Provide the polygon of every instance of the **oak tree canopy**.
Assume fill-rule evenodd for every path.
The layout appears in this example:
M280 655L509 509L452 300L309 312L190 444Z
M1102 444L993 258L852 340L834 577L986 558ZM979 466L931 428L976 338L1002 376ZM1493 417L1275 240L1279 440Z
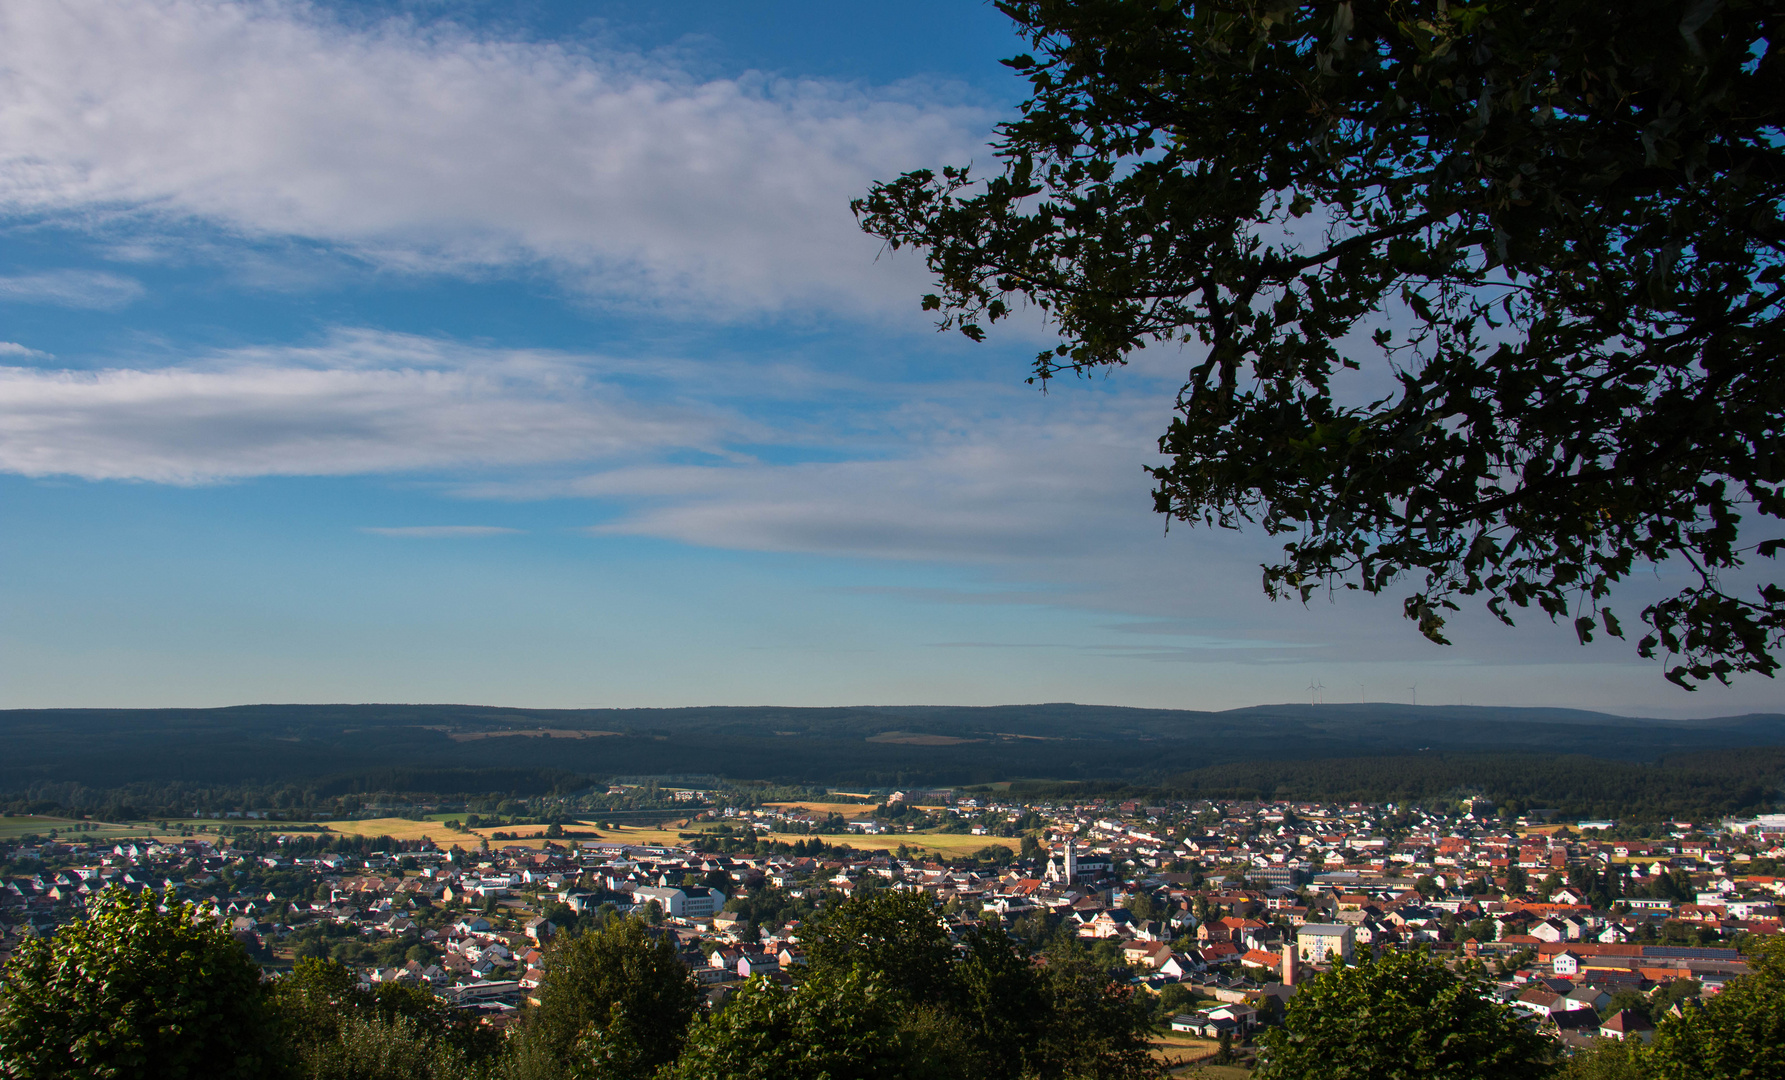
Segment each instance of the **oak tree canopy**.
M1459 598L1479 595L1504 623L1526 607L1572 622L1582 640L1623 631L1609 604L1614 584L1659 563L1690 568L1687 587L1644 608L1641 655L1667 658L1665 677L1686 688L1741 672L1774 673L1785 632L1785 587L1724 587L1724 576L1785 546L1785 222L1785 64L1776 43L1785 14L1773 0L1218 0L1000 0L1034 51L1005 62L1031 82L1018 117L997 129L993 175L958 165L881 182L853 205L862 227L894 247L921 249L940 286L922 304L975 341L1025 303L1043 311L1062 340L1035 360L1036 379L1118 365L1143 346L1184 346L1191 365L1153 473L1157 510L1175 521L1232 527L1255 523L1286 543L1263 577L1271 596L1307 598L1322 586L1381 592L1410 580L1404 611L1435 642Z

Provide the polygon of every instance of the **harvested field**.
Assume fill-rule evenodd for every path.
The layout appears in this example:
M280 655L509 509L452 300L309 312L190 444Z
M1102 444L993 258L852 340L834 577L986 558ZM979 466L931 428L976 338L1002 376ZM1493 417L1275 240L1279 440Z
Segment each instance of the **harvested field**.
M501 730L474 732L453 732L448 737L455 742L462 742L507 737L550 738L584 739L618 735L618 732L569 729L527 729L525 730Z
M799 801L797 802L778 802L762 804L768 807L803 810L818 814L840 814L846 817L867 814L873 810L874 804L869 803L814 801Z
M827 842L847 845L859 850L892 851L903 845L915 850L925 850L947 857L970 854L989 846L1001 846L1014 851L1020 848L1020 840L1008 838L951 834L916 833L911 834L854 835L825 836ZM806 838L793 835L776 834L775 839L790 842Z
M388 836L395 840L410 840L431 839L442 846L451 847L452 837L465 835L453 831L438 821L419 821L402 818L374 818L361 820L332 820L314 823L338 834L376 837ZM265 824L275 831L282 825L297 823L270 822Z
M948 746L983 742L987 740L931 734L900 732L882 732L869 737L865 741L873 743L925 746Z
M1151 1053L1155 1060L1163 1062L1170 1068L1184 1063L1197 1061L1218 1049L1218 1042L1197 1036L1166 1030L1155 1036Z
M946 857L972 853L990 845L1000 845L1015 851L1021 843L1018 839L966 836L951 834L891 834L873 835L827 834L818 837L785 833L757 834L770 841L790 844L817 838L834 845L845 845L861 851L893 851L903 845L915 850L929 851ZM701 841L684 838L682 834L692 832L685 827L649 828L624 827L598 830L606 841L652 846L698 846ZM514 830L503 830L519 836Z

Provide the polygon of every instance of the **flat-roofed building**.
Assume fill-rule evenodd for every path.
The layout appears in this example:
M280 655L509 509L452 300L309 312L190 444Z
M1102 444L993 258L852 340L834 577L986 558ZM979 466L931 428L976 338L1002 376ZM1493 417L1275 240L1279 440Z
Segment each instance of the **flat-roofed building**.
M1327 962L1335 955L1350 960L1354 952L1355 934L1353 926L1341 924L1305 924L1297 929L1296 936L1297 952L1302 960L1316 963Z

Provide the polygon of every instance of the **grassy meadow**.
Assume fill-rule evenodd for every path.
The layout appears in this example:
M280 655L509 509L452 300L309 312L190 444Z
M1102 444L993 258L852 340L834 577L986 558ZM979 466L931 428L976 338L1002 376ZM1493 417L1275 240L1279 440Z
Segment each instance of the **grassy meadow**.
M146 825L125 823L87 822L94 828L80 832L68 832L70 828L83 822L72 818L34 815L20 815L12 817L0 817L0 839L15 839L22 836L33 834L47 837L51 830L57 830L60 839L102 840L149 836L153 830Z

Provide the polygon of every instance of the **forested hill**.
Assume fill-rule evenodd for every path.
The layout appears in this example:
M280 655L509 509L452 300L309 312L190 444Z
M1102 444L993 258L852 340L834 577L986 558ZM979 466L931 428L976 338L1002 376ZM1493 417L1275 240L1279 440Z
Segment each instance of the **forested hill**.
M713 708L545 710L452 705L269 705L208 709L0 711L0 794L64 782L105 789L142 782L210 784L297 783L333 790L463 790L474 781L465 770L507 775L507 783L475 783L482 788L557 785L544 777L707 774L730 778L842 784L967 784L1015 779L1110 780L1152 785L1226 763L1312 761L1380 756L1483 754L1578 755L1642 763L1674 753L1785 744L1785 713L1668 722L1574 710L1374 704L1266 706L1219 712L1048 704L992 707Z

